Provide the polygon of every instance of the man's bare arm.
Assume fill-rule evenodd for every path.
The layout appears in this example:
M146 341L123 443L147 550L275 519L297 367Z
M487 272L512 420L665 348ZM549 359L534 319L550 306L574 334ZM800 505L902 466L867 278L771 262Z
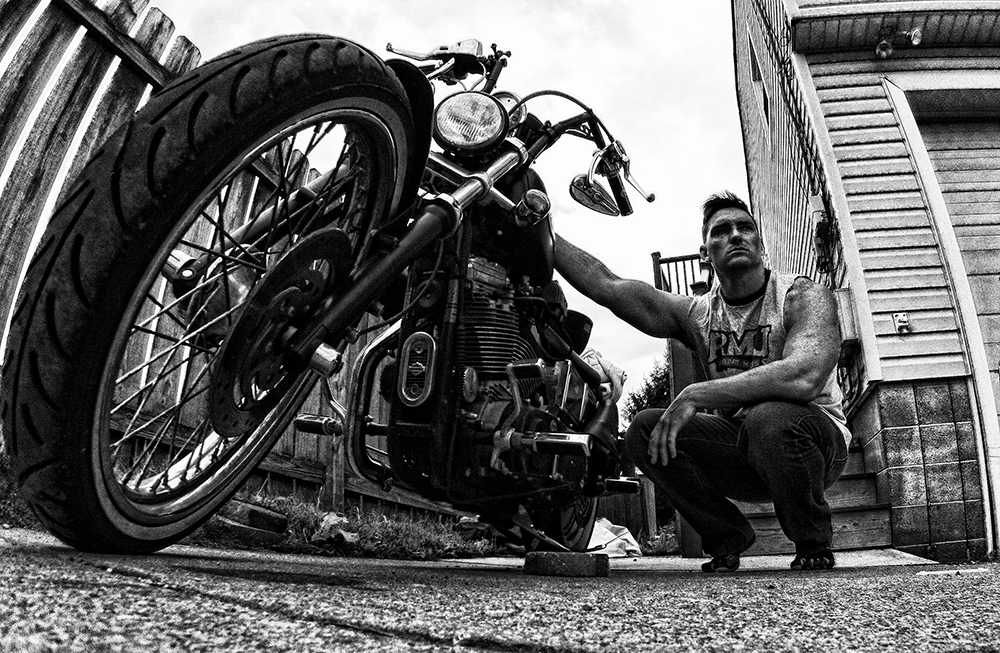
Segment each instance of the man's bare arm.
M687 319L688 310L692 300L684 296L660 291L648 284L637 280L623 279L612 272L596 258L557 235L555 265L560 274L575 288L589 298L612 311L615 315L646 334L656 337L670 337L677 338L690 345L692 341L691 332Z
M676 456L675 442L678 431L699 409L718 409L737 408L771 400L806 402L814 400L822 391L839 358L841 339L835 302L830 291L805 279L798 279L785 298L785 317L786 339L781 360L729 377L691 384L682 390L672 402L651 434L650 453L655 463L658 457L665 465L669 457Z

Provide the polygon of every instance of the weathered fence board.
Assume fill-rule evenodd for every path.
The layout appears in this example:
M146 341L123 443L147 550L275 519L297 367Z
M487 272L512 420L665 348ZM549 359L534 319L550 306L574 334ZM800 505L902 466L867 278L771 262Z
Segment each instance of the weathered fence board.
M0 262L0 297L15 297L21 270L37 225L44 220L42 213L47 197L51 193L64 157L68 155L72 139L114 58L94 39L84 37L72 59L60 74L53 93L45 99L41 112L31 127L26 144L11 172L0 202L0 242L3 246ZM123 0L115 0L108 5L109 16L115 27L124 31L129 29L137 17L132 7ZM0 313L0 323L6 324L10 305L5 305ZM53 25L64 25L65 16L52 16ZM52 13L57 14L62 11L53 6Z
M38 3L25 0L2 0L0 4L0 26L4 26L0 31L0 54L8 50L12 42L25 25Z
M131 67L122 65L117 68L85 132L72 164L67 173L67 179L73 180L110 132L128 119L142 99L148 82ZM154 7L148 12L135 37L136 42L157 58L162 55L170 41L174 31L173 23ZM63 200L69 188L65 187L61 190L57 205ZM187 65L186 60L181 60L182 65ZM171 72L181 72L181 68ZM187 49L192 49L189 43Z

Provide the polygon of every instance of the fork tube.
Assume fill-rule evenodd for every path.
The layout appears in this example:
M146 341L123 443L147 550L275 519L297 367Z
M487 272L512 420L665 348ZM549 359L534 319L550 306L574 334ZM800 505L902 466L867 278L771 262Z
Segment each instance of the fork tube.
M369 306L381 296L404 270L430 246L452 229L457 219L454 209L436 203L428 206L400 242L397 247L384 256L371 258L355 273L344 292L334 304L326 310L318 322L314 322L292 336L287 353L293 362L303 367L309 363L313 353L331 334L340 334L353 324Z
M449 281L440 338L440 354L436 372L437 394L436 405L432 419L432 446L434 454L430 459L433 470L432 478L451 500L454 475L454 451L458 425L456 419L456 402L453 387L455 380L454 371L457 352L459 323L464 310L466 284L470 274L469 265L473 230L467 225L458 231L458 256Z

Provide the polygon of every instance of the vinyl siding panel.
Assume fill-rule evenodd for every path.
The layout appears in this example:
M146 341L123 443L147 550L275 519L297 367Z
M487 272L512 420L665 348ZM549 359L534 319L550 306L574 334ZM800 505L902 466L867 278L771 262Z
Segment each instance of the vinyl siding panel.
M951 290L919 181L902 134L882 84L887 73L920 70L969 70L983 67L983 57L969 57L964 49L955 56L917 58L909 51L902 57L879 61L869 53L808 54L808 61L850 211L872 312L879 357L886 380L904 380L968 374L968 369ZM892 314L900 312L907 313L913 331L897 334ZM976 193L975 188L953 187L954 193ZM963 212L975 217L975 210L969 205ZM951 180L946 183L964 183L969 180ZM973 201L975 196L955 198ZM986 67L997 68L993 61Z
M1000 120L977 121L923 122L920 126L921 133L954 224L957 239L966 267L986 350L990 373L995 377L1000 366L1000 242Z

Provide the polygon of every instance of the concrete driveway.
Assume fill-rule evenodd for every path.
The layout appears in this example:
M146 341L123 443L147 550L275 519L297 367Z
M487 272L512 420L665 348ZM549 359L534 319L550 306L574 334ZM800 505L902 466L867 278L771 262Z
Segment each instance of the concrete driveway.
M999 648L1000 565L943 566L892 551L840 555L837 570L796 574L787 570L785 558L746 558L743 569L733 574L708 575L698 572L698 561L670 557L613 559L607 578L544 577L524 574L520 558L411 562L284 555L175 546L153 556L131 557L81 554L34 530L0 529L0 651L499 651L966 651Z

